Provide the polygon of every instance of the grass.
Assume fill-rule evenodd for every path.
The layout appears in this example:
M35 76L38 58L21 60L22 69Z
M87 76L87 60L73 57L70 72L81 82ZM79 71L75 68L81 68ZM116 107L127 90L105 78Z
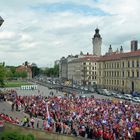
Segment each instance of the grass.
M84 140L86 139L82 138L70 136L59 134L46 132L44 131L32 129L30 128L22 127L15 125L5 122L4 132L7 131L12 131L10 130L20 132L22 134L27 134L25 135L29 134L33 134L35 136L36 140Z
M32 85L30 83L19 81L7 81L9 82L5 82L5 87L19 87L23 85Z

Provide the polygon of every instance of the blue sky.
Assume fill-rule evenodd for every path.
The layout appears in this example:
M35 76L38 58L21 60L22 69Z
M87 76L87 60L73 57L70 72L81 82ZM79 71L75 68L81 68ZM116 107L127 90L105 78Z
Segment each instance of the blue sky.
M23 1L15 0L5 0L0 2L0 16L2 16L5 21L3 25L0 28L0 60L5 61L7 65L17 65L21 64L25 61L34 62L39 66L52 66L55 60L59 60L62 56L66 56L70 54L79 54L81 50L85 53L92 53L92 37L93 37L95 28L98 26L103 40L102 45L102 55L107 51L110 44L112 44L113 51L118 49L122 45L125 51L130 51L130 41L133 39L137 39L139 42L140 34L140 27L139 29L140 20L139 16L140 10L139 8L140 2L139 0L113 0L115 1L107 0L83 0L85 1L77 0L21 0Z
M32 11L33 10L38 11L44 13L49 13L64 12L69 12L83 14L89 16L87 15L98 16L107 16L111 14L105 12L98 8L93 8L86 5L76 4L75 4L71 2L66 2L68 3L60 3L44 4L40 4L33 6L30 7Z

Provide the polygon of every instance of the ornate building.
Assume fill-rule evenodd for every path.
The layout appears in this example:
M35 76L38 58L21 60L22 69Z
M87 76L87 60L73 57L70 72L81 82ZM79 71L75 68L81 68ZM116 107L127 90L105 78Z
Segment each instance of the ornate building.
M93 54L99 56L101 55L101 51L102 39L99 33L99 29L97 28L96 27L94 37L92 38L93 50Z
M131 41L131 51L129 52L123 52L123 49L121 45L120 52L116 51L117 52L109 52L105 55L100 57L100 58L98 61L98 70L97 83L99 87L110 89L118 90L126 92L130 92L135 91L140 92L140 54L140 50L137 50L137 43L135 43L135 46L132 42L134 41ZM110 48L109 49L110 51Z
M65 77L69 80L73 80L80 84L85 85L93 85L96 83L97 87L106 88L112 90L118 90L126 92L130 92L135 91L140 93L140 49L138 49L138 41L136 40L131 41L131 51L129 52L125 52L124 53L122 45L119 50L117 49L114 53L112 47L110 44L108 52L104 55L101 56L101 51L102 39L99 33L99 28L95 29L95 34L93 38L92 37L93 49L93 54L91 55L83 55L83 53L72 59L64 58L60 60L60 78Z

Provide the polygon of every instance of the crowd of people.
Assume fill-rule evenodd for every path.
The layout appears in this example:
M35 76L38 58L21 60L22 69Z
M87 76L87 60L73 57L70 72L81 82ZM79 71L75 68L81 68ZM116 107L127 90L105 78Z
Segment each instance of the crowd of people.
M87 138L93 139L116 140L129 140L133 139L136 140L140 140L140 109L139 104L133 104L129 102L125 101L116 100L102 99L97 99L93 97L60 97L54 96L44 97L40 95L37 96L34 95L30 96L16 96L13 102L12 111L14 111L14 105L16 105L16 109L17 111L21 110L29 114L29 118L25 116L22 121L21 125L34 128L35 123L37 128L41 128L48 131L77 136L81 136ZM43 123L41 125L38 119L33 118L39 118L43 119Z

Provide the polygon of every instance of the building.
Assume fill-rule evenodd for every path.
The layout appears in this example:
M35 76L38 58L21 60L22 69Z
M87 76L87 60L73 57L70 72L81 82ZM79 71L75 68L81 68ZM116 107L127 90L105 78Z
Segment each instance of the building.
M59 78L62 80L68 80L68 62L77 58L78 58L78 55L72 56L74 55L68 55L66 58L64 57L61 58L59 62Z
M68 79L73 81L73 82L78 84L81 85L92 85L97 84L97 80L96 79L97 75L97 71L96 67L97 65L97 60L98 58L96 56L92 55L87 54L89 55L84 55L76 59L72 60L68 62Z
M101 51L102 39L100 33L99 35L99 30L97 27L95 30L95 33L92 39L93 49L93 54L99 56L101 56Z
M76 57L70 56L72 57L62 58L60 61L60 77L62 78L66 78L67 80L71 80L82 85L92 85L96 84L97 87L110 89L111 90L117 90L125 92L131 92L135 91L140 93L140 49L138 49L138 41L136 40L132 40L130 44L130 52L124 52L122 46L120 46L120 50L118 49L114 52L111 45L110 44L108 51L105 55L101 55L101 51L102 39L100 33L99 35L99 31L98 27L95 31L94 37L92 38L93 48L93 53L92 55L86 54L85 56L82 52Z
M98 61L98 65L97 69L98 69L97 83L99 87L116 90L127 92L130 92L135 91L140 92L140 54L140 50L136 49L138 48L137 44L139 43L132 43L134 41L131 41L131 50L130 52L123 52L123 50L122 45L119 52L118 51L114 52L109 52L105 55L100 57Z
M27 72L27 79L32 79L32 72L31 65L27 65L23 64L19 66L16 68L17 73L18 72L25 72L23 71Z

